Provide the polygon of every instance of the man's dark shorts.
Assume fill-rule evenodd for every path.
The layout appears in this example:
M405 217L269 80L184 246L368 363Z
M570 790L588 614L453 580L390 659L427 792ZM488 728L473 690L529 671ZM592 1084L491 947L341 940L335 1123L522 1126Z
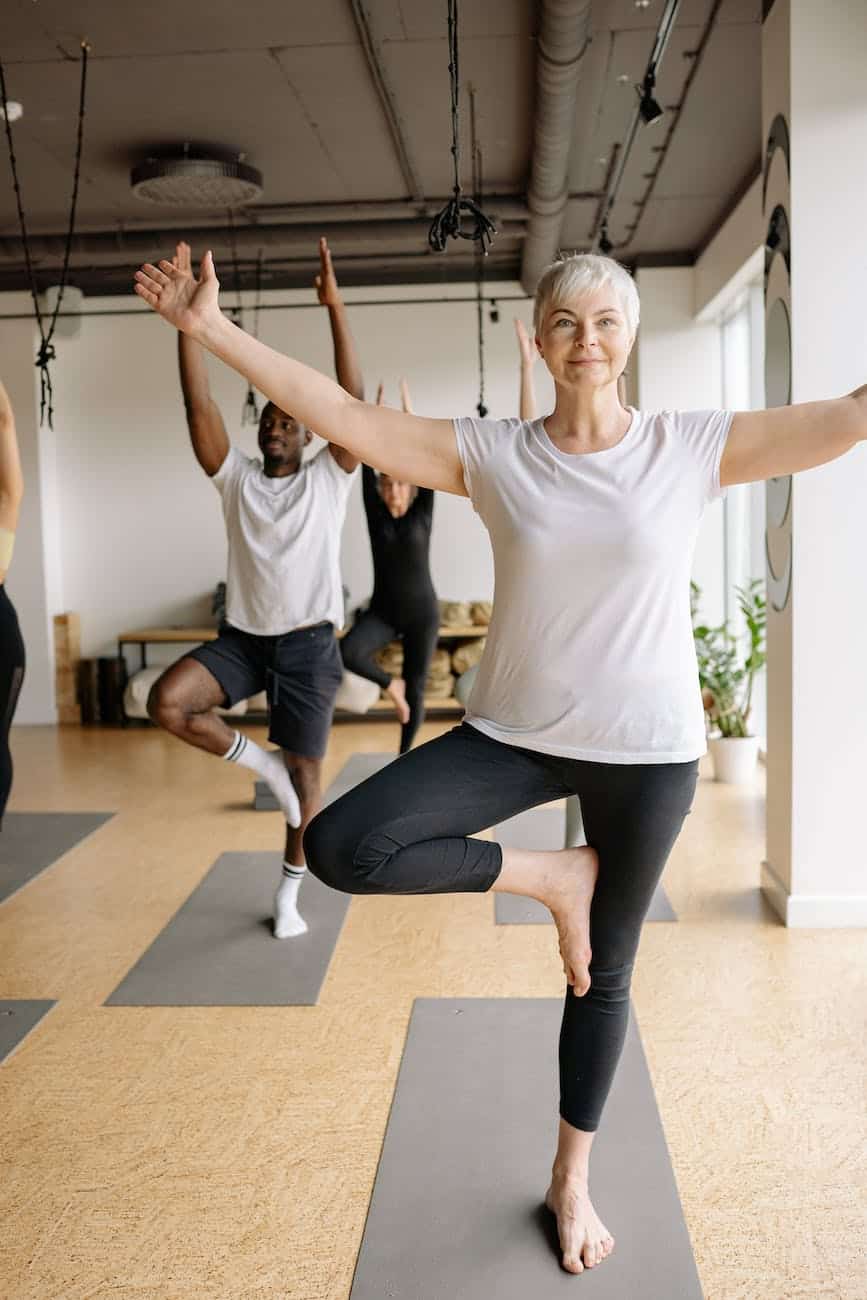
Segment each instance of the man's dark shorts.
M269 703L269 739L281 748L302 756L321 759L326 751L336 694L342 678L342 663L332 623L326 622L309 627L300 628L280 636L262 636L244 632L224 623L215 641L201 645L187 656L200 662L216 679L225 693L227 708L266 689Z

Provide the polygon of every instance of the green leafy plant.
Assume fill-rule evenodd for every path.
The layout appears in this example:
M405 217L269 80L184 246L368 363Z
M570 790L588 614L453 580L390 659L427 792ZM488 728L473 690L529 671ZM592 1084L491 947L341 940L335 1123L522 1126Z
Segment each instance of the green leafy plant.
M744 738L751 734L748 727L755 677L766 662L766 603L761 579L752 579L746 588L736 587L739 607L745 621L750 644L745 654L739 637L732 632L727 621L716 627L709 627L698 620L698 608L701 592L697 584L691 582L691 607L700 683L710 726L716 727L724 738Z

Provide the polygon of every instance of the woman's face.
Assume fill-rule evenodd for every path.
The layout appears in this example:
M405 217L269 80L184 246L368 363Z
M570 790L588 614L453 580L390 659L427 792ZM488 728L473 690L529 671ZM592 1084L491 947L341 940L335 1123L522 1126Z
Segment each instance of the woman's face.
M633 340L616 294L610 286L604 285L598 289L548 308L535 342L557 386L571 388L597 389L617 381L625 368Z
M392 478L385 474L380 474L378 482L379 492L386 507L394 518L399 518L406 514L412 502L414 491L413 485Z

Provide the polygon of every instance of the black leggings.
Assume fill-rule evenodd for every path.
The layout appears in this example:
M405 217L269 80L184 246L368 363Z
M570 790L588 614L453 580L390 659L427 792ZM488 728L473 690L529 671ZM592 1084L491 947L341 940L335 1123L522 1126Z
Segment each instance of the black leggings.
M12 757L9 745L9 735L25 672L25 650L15 609L6 592L5 585L0 582L0 827L2 822L12 783L13 771Z
M361 615L339 645L344 665L348 670L377 683L384 690L392 679L374 660L374 653L401 634L403 643L404 661L403 671L410 714L408 722L402 725L399 753L407 753L424 716L424 701L425 685L439 630L439 612L436 603L405 616L391 618L371 608Z
M599 873L590 913L591 987L582 998L567 989L559 1044L561 1115L578 1130L596 1130L626 1035L631 976L643 921L667 859L693 801L699 761L668 764L606 764L561 758L502 744L464 722L446 734L406 754L326 808L309 825L304 840L308 868L326 884L345 892L412 894L489 890L502 866L502 850L497 843L467 837L530 807L572 794L580 796L587 841L599 854Z

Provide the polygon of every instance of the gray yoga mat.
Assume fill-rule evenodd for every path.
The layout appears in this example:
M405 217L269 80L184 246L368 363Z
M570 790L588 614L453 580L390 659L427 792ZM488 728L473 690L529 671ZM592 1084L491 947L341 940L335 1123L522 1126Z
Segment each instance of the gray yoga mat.
M494 828L493 837L505 846L527 849L560 849L564 847L565 819L563 810L551 808L537 808L521 813ZM497 893L495 897L495 924L554 924L549 910L536 900L516 895ZM655 891L645 921L676 921L677 917L663 888L660 884Z
M0 1061L5 1060L17 1047L29 1033L55 1004L53 1000L16 1000L0 999Z
M242 1006L315 1005L349 906L350 896L330 889L310 875L302 882L298 907L309 927L306 935L275 941L271 932L273 895L280 878L282 852L234 852L223 854L105 1003L114 1006ZM324 802L329 803L391 760L391 754L356 754L347 762L326 794Z
M114 814L109 812L66 813L60 812L6 812L0 834L0 903L5 900L107 822Z
M335 779L327 794L325 802L331 802L380 770L396 757L393 753L358 753L350 757ZM269 786L263 780L256 780L254 784L254 809L258 811L275 811L279 809L279 805Z
M561 1269L554 1218L543 1207L557 1132L556 1046L563 1002L551 999L416 999L414 1006L351 1292L351 1300L539 1300L575 1294L609 1300L702 1300L702 1292L640 1038L631 1013L627 1040L593 1150L590 1185L595 1207L617 1242L611 1257L577 1277Z

